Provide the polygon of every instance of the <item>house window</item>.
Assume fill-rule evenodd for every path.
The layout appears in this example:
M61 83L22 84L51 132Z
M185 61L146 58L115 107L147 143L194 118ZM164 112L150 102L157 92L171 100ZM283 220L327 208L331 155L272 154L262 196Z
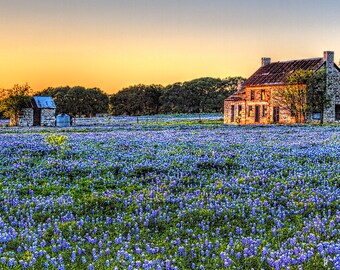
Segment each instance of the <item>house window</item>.
M234 105L231 105L231 122L234 122L234 110L235 112L234 108L235 109Z
M340 120L340 104L336 104L335 107L335 120Z
M261 90L261 100L265 100L265 90Z
M264 105L262 107L262 117L265 117L267 114L267 107L268 106Z
M255 98L255 91L253 90L252 89L250 94L251 94L250 96L250 100L254 100Z
M253 116L253 110L252 106L248 106L248 117Z
M238 105L238 116L242 116L242 105Z

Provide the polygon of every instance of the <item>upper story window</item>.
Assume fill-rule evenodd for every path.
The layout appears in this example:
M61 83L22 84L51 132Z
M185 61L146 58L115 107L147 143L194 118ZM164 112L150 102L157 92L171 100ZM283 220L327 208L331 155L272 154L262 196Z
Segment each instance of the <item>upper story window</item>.
M265 100L265 90L261 90L261 100Z
M255 91L253 90L251 90L250 95L250 100L255 100Z

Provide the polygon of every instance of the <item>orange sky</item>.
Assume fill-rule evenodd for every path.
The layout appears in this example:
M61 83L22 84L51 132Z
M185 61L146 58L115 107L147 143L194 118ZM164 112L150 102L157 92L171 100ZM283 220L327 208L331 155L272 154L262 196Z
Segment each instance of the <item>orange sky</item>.
M318 1L314 0L260 0L256 1L238 0L225 1L221 0L175 0L171 1L159 0L112 0L58 0L12 0L2 6L0 12L0 88L9 88L16 84L28 83L33 89L38 91L50 86L77 85L88 87L98 87L109 93L117 92L124 87L138 83L151 84L168 84L208 76L214 77L243 76L247 77L259 67L261 56L269 56L274 61L315 57L321 57L324 50L334 50L337 64L340 56L340 17L338 13L340 9L340 2L335 0Z

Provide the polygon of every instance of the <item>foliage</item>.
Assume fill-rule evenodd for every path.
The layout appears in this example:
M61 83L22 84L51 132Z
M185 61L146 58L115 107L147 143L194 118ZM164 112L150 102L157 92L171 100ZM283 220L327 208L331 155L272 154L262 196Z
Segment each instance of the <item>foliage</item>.
M273 93L273 98L277 105L278 105L285 110L290 112L291 116L295 116L296 122L299 123L304 123L308 112L311 113L316 111L323 112L324 108L328 106L330 100L326 92L326 73L324 68L317 70L318 71L301 69L295 71L286 78L286 85L280 88Z
M240 125L242 118L242 112L239 112L235 119L235 122L239 125Z
M116 115L151 115L159 113L160 101L160 97L162 94L163 87L160 85L148 85L139 84L125 88L115 94L111 95L110 99L109 110L111 114Z
M45 137L45 141L49 146L57 148L61 148L66 147L67 143L67 141L68 137L66 135L62 135L52 134Z
M330 106L331 98L329 93L327 93L327 87L331 86L332 81L327 81L326 74L326 68L321 68L312 75L309 79L307 83L307 112L310 113L319 112L321 115L321 125L323 122L324 110Z
M0 113L6 117L11 118L11 125L16 125L18 121L19 115L20 110L26 107L29 107L30 105L32 90L28 84L22 85L15 84L12 89L0 89Z
M97 88L91 88L87 89L81 86L77 86L73 87L66 86L64 87L60 87L54 88L50 87L38 93L38 95L47 96L52 96L56 104L57 110L57 114L62 113L66 113L72 116L72 117L84 115L89 116L93 116L99 113L107 113L108 109L108 95L101 90Z
M162 103L162 107L161 109L163 113L200 113L204 112L208 113L217 112L223 112L223 100L237 90L237 84L240 80L243 81L244 79L240 77L230 77L223 79L218 79L207 77L205 78L201 78L182 83L177 83L167 86L161 98Z
M313 71L309 70L299 69L289 75L286 79L286 85L276 91L273 95L274 99L280 107L291 113L291 116L295 116L296 122L301 123L305 122L307 105L306 100L306 92L307 94L306 86L308 79L313 75Z
M131 86L122 90L115 94L111 95L110 100L110 112L115 115L149 115L161 113L167 114L180 113L200 113L204 112L209 113L223 111L223 102L226 97L236 91L238 81L245 79L239 77L231 77L223 79L208 78L201 78L182 83L178 82L164 87L160 85L139 85Z
M1 246L0 269L234 269L337 269L340 265L340 183L340 153L339 126L229 126L221 125L163 126L129 125L122 119L122 125L89 128L63 129L70 147L66 155L56 155L42 135L51 136L52 145L64 145L50 128L34 129L0 129L0 153L0 238Z
M53 153L58 157L63 159L64 158L67 156L67 150L69 150L71 149L68 143L68 137L65 135L58 135L53 133L53 134L45 136L44 137L45 143L52 148L50 153L53 154Z

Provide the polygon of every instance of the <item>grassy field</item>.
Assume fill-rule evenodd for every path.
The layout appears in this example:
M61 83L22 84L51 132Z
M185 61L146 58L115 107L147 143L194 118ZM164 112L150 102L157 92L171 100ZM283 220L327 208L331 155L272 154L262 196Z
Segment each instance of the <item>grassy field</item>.
M49 128L6 128L0 129L0 261L0 269L252 269L340 269L340 127L286 126L223 126L220 118L196 123L194 119L155 125L148 123L57 129Z

